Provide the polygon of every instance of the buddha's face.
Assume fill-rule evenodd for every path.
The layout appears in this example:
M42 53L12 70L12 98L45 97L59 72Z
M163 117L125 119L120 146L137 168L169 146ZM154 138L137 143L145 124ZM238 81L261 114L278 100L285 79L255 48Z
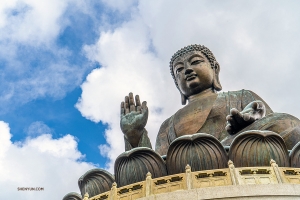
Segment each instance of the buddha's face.
M205 90L213 87L214 71L211 66L211 65L206 56L199 51L193 51L187 53L184 55L175 59L173 63L173 70L179 88L183 95L189 97L192 95L197 94Z

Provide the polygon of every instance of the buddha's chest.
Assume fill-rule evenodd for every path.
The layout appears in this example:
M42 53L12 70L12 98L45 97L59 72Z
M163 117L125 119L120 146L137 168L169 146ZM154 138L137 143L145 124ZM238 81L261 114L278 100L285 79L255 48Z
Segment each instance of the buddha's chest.
M201 128L205 123L211 111L216 98L216 96L212 96L205 99L200 100L202 101L197 101L190 103L186 106L178 111L174 116L173 122L174 130L176 134L177 138L183 135L193 134L199 131Z

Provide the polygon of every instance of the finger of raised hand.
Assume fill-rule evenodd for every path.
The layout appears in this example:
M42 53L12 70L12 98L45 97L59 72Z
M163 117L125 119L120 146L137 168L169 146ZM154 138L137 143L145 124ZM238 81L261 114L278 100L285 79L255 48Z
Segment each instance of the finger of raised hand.
M120 111L122 113L120 113L122 117L125 113L125 109L124 105L125 107L124 102L121 102L121 107Z
M129 97L127 96L125 96L125 114L129 113Z
M137 95L135 96L136 106L136 111L139 111L137 112L141 111L141 105L139 95Z
M129 106L130 112L135 111L136 111L134 100L133 95L134 94L130 92L129 95Z
M131 91L129 94L129 105L134 105L133 93Z
M142 102L141 111L143 113L148 112L147 102L145 101Z

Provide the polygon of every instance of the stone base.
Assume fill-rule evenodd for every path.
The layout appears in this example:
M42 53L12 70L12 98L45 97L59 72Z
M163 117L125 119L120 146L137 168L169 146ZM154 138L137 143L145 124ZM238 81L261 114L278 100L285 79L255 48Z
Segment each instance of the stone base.
M269 199L300 199L300 184L269 184L267 185L235 185L214 187L200 188L193 189L189 190L183 190L166 193L152 195L148 197L140 198L137 200L178 200L187 199L191 200L210 199L223 199L221 200L230 199L262 199L266 200Z

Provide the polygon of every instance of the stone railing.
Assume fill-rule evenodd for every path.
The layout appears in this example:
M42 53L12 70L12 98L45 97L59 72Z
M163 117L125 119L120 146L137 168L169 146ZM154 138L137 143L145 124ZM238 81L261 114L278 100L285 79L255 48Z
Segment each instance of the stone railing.
M162 193L167 193L179 190L188 190L196 188L200 188L220 186L256 184L282 184L286 183L291 184L300 184L300 168L279 167L274 160L270 161L271 166L255 167L247 167L235 168L231 160L228 163L229 168L221 169L209 170L192 172L190 167L188 164L186 167L185 173L176 174L152 179L150 173L147 173L145 181L139 182L118 188L115 182L110 191L89 198L87 193L82 200L119 200L136 199Z

